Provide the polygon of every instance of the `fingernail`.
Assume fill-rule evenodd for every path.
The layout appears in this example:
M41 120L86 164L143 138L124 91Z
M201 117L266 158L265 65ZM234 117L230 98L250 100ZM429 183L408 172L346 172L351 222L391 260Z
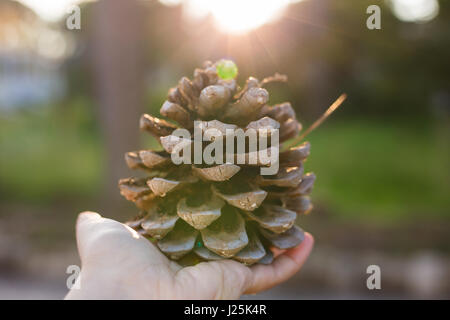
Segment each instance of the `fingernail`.
M83 212L82 212L78 215L77 222L81 222L79 221L87 219L97 218L101 217L98 213L90 211L85 211Z
M305 238L309 238L308 239L311 243L313 245L315 241L314 237L309 233L307 232L305 232Z

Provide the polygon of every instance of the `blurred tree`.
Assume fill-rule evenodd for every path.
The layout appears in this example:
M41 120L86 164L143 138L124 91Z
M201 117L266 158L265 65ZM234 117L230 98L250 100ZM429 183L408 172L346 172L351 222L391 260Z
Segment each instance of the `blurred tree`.
M92 48L94 67L94 83L97 93L100 111L100 123L106 146L107 164L105 188L106 203L111 210L115 208L119 197L117 187L118 179L127 175L127 170L124 160L124 153L129 150L138 147L139 133L136 128L141 112L144 90L143 72L144 56L142 45L144 39L142 31L143 30L144 14L138 1L132 0L125 1L119 0L101 0L94 6L92 19L93 35L91 44Z

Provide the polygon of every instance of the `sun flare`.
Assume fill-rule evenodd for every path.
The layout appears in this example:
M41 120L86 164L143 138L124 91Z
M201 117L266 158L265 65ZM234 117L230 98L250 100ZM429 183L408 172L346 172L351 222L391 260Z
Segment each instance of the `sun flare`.
M289 3L289 0L248 0L244 1L238 0L229 0L225 1L210 1L211 12L218 26L222 31L226 31L232 33L242 33L254 29L274 20L282 13Z
M182 1L185 11L190 18L201 18L210 14L213 18L216 26L220 31L236 34L244 33L257 28L278 18L284 11L290 3L300 1L298 0L233 0L187 0ZM168 0L161 0L167 4ZM169 0L173 3L174 0Z

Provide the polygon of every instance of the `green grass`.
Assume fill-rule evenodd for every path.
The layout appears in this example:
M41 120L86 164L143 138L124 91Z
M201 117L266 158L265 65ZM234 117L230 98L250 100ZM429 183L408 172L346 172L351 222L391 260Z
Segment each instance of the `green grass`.
M421 122L388 122L381 120L368 121L359 119L340 121L330 120L310 135L308 139L312 144L312 153L306 164L306 168L315 172L317 179L313 195L315 200L323 203L340 217L352 219L369 219L387 221L394 221L400 219L412 219L418 216L431 217L445 216L450 218L450 186L449 167L450 153L448 143L448 130L441 130Z
M102 150L96 134L92 129L92 121L85 102L74 102L71 106L37 108L33 110L23 110L13 114L0 115L0 201L44 203L59 197L81 197L94 195L98 188L101 174Z
M326 209L335 217L344 219L389 222L412 220L419 216L427 218L450 218L449 175L450 154L447 137L449 132L438 126L416 122L353 119L341 120L334 118L329 120L307 138L312 144L312 153L306 164L306 169L315 172L318 177L313 194L313 201ZM20 203L37 202L46 203L60 197L91 197L97 195L102 177L103 150L89 106L85 101L76 101L65 107L47 107L0 116L0 201Z

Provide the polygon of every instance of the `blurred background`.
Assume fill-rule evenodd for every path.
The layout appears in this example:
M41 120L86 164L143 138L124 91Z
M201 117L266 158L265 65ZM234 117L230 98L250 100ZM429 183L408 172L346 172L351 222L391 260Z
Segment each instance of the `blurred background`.
M184 75L189 76L204 60L233 59L239 67L241 85L250 74L259 78L278 72L288 75L289 84L271 84L270 104L291 101L303 126L308 127L343 91L349 95L345 104L320 127L308 136L313 151L305 166L318 176L313 194L315 208L310 215L300 217L297 223L316 237L316 248L303 270L287 283L252 298L296 299L301 298L450 298L450 2L442 0L353 0L343 1L321 0L226 0L130 0L86 1L64 0L0 0L0 298L62 298L66 292L67 266L80 263L77 256L74 228L77 213L86 210L97 211L107 217L123 221L135 215L136 209L118 194L117 179L131 175L123 159L123 152L155 145L155 141L138 131L138 119L143 111L157 116L168 90ZM381 290L368 290L366 269L370 264L381 267ZM381 8L381 30L368 30L366 7L374 4ZM72 4L80 6L81 29L69 30L65 21L74 13Z

